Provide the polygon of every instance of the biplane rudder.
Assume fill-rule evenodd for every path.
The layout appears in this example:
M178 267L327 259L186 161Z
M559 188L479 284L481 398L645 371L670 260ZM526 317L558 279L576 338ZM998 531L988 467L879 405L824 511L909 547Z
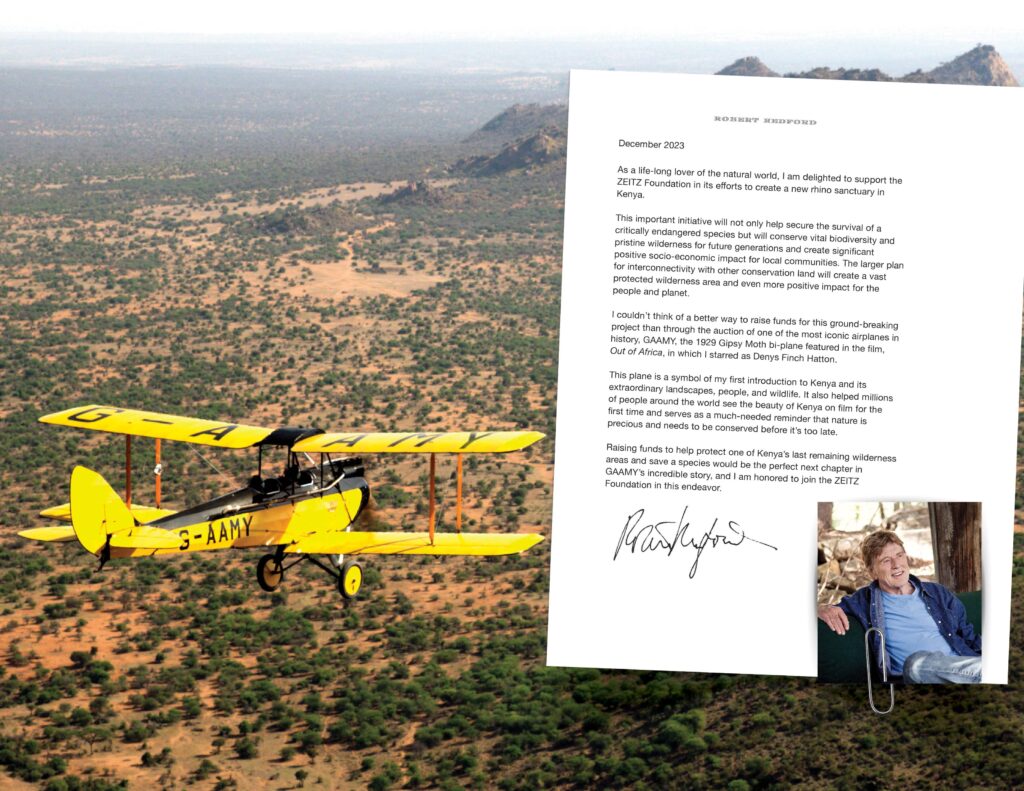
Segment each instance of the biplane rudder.
M81 466L76 466L71 474L70 495L71 519L75 534L81 545L91 554L99 554L111 534L133 528L137 524L126 504L100 474Z

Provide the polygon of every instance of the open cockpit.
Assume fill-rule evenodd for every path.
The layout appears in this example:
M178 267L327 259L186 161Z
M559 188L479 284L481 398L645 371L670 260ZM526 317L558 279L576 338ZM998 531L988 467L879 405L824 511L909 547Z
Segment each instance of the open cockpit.
M363 504L368 501L369 487L364 477L364 466L359 458L327 460L318 465L300 468L295 453L289 453L289 463L280 476L263 477L261 470L251 477L246 486L198 505L191 507L150 523L151 526L174 530L179 527L201 522L235 516L331 493L340 493L354 489L364 489Z

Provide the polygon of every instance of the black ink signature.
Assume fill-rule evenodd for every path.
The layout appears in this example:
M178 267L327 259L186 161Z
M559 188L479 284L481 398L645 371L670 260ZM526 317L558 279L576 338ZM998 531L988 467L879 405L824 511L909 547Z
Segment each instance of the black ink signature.
M758 540L745 533L737 522L728 520L724 528L719 528L719 517L715 518L710 528L698 537L687 534L691 526L686 517L689 506L685 506L678 522L664 521L641 525L645 510L641 508L628 517L618 541L613 560L617 559L624 545L633 553L642 553L663 550L669 557L679 547L689 546L694 548L696 555L688 575L691 579L695 576L701 556L708 544L715 549L719 544L737 546L748 540L776 551L777 547Z

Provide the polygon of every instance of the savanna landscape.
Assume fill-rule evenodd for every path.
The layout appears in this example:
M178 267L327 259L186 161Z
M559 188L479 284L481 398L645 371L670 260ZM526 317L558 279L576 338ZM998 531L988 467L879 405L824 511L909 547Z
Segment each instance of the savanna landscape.
M318 569L298 566L272 594L255 585L256 552L230 551L99 563L74 543L41 545L17 537L16 531L43 523L38 511L66 502L70 469L81 463L123 488L122 439L38 424L38 416L79 404L111 404L264 425L313 425L336 431L533 429L548 437L524 452L466 460L466 529L536 532L550 538L566 127L566 74L534 72L455 73L187 67L174 69L8 69L0 72L0 231L0 485L6 497L0 553L0 788L60 791L132 788L711 788L1020 788L1024 763L1023 540L1016 538L1009 686L974 689L900 689L893 715L872 716L863 686L819 686L811 679L547 668L545 654L549 541L519 556L488 558L381 557L367 562L360 598L346 603ZM239 485L253 472L254 453L163 445L164 503L180 508ZM423 530L428 507L425 458L365 457L374 500L362 529ZM153 441L139 439L132 456L136 503L153 500ZM440 457L438 527L454 522L454 464Z

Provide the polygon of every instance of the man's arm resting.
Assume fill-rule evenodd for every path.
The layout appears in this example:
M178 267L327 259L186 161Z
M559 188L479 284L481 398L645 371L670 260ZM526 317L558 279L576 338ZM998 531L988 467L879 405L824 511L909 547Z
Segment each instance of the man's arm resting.
M957 620L956 627L958 632L964 641L974 650L980 654L982 650L981 636L975 632L973 626L967 617L966 609L961 601L956 596L951 594L953 604L952 607Z
M832 631L840 635L844 635L849 628L849 622L846 614L841 607L833 605L820 605L817 611L818 618L825 622Z

